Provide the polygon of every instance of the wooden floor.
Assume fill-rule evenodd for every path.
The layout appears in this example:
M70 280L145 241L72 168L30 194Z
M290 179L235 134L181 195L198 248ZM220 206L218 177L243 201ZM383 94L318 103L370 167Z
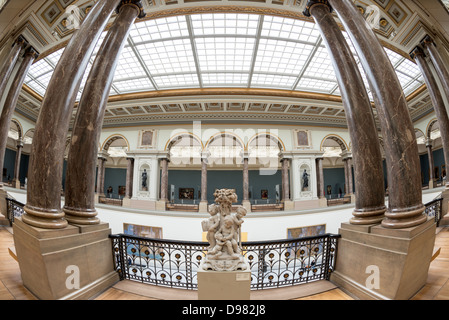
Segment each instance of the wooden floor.
M436 249L441 248L440 254L433 260L430 266L427 283L412 300L449 300L449 227L444 227L437 230L435 245ZM36 298L23 286L17 261L13 259L7 250L14 246L12 232L11 228L0 227L0 300L35 300ZM254 294L250 299L265 299L270 300L283 299L306 300L352 300L352 297L326 281L322 283L310 286L299 291L296 288L263 290ZM174 293L176 289L155 288L151 286L128 281L121 281L96 297L96 300L175 300L178 295ZM196 292L188 292L181 290L179 297L185 300L192 300L196 299Z

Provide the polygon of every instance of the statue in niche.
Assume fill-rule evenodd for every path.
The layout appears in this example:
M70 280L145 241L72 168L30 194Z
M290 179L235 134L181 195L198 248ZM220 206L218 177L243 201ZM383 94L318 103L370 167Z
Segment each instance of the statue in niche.
M210 245L207 252L205 259L201 266L203 270L225 271L246 270L247 266L242 255L241 244L241 226L243 222L243 218L246 214L246 209L241 206L238 207L235 214L231 213L233 203L237 202L237 196L234 189L219 189L214 192L215 202L207 208L211 216L209 219L202 221L202 225L203 231L207 232L207 239Z
M143 190L147 190L147 173L145 168L144 171L142 173L141 180L142 188Z
M309 182L309 175L306 170L305 168L302 176L303 187L302 190L304 191L308 190Z

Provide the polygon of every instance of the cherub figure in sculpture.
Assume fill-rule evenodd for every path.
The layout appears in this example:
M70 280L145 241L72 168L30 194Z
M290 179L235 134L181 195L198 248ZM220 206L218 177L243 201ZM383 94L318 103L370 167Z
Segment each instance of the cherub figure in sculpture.
M216 244L210 254L219 256L223 254L223 247L226 247L228 254L233 257L238 254L239 250L237 242L235 238L234 222L232 216L226 216L223 223L220 228L215 235Z

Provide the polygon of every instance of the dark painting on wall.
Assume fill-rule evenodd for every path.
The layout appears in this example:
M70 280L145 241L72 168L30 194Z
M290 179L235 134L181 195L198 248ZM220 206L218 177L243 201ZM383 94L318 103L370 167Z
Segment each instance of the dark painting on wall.
M268 190L266 189L262 189L261 192L261 199L268 199Z
M193 200L194 198L194 188L179 188L179 199L186 199Z

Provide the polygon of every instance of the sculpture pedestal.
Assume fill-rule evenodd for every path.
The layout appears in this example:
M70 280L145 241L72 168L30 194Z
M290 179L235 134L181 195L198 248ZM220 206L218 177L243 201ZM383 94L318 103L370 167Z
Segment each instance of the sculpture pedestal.
M348 223L343 223L339 231L341 237L338 241L338 248L335 269L331 274L330 281L361 299L395 299L399 300L410 299L426 284L430 262L433 254L436 228L433 219L429 218L427 222L414 227L402 229L386 229L379 225L352 225Z
M108 224L104 223L89 226L75 225L69 225L63 229L42 229L25 224L20 218L16 218L13 226L14 242L22 278L24 286L38 298L44 300L60 300L89 299L119 281L118 273L114 269L112 249L112 242L109 237L110 231Z
M198 285L198 300L250 300L251 271L248 262L247 267L245 271L207 271L202 269L202 263L197 271Z

